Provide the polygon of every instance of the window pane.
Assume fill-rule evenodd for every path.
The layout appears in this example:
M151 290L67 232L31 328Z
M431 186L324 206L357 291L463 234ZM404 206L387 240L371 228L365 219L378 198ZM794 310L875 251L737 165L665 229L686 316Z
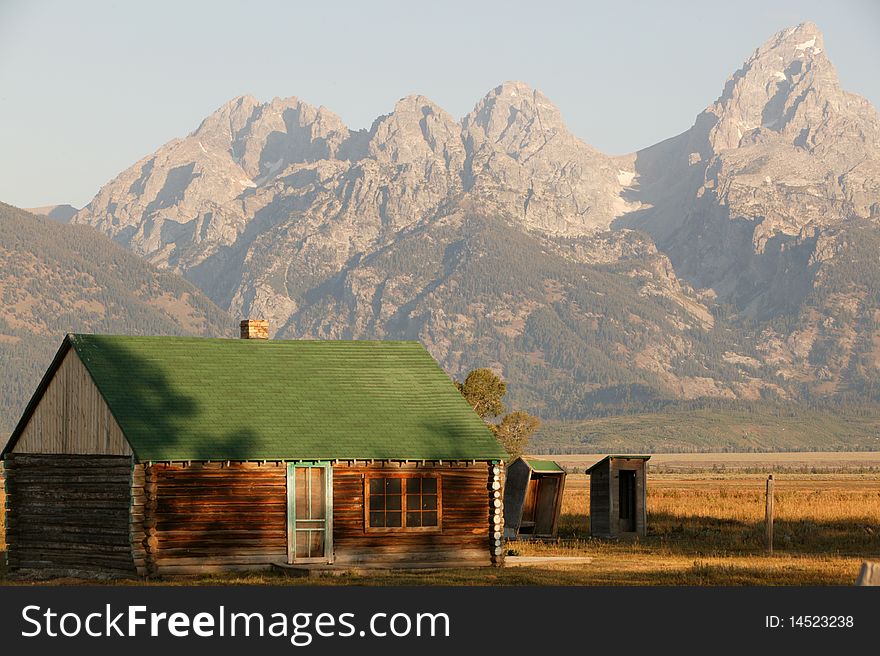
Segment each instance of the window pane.
M325 502L326 498L325 489L325 469L322 467L311 467L309 470L311 478L311 518L325 518Z
M308 473L308 469L301 467L294 467L294 474L295 498L295 515L296 519L309 519Z
M438 526L439 499L437 478L428 476L369 478L369 507L368 528L420 528L426 526Z

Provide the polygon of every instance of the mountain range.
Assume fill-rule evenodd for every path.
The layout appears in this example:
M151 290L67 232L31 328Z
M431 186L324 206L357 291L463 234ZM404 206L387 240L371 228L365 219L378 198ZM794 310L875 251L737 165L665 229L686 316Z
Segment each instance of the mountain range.
M877 401L880 369L880 117L866 99L842 89L817 27L808 22L773 35L726 81L717 101L698 114L689 131L624 157L604 154L568 132L559 109L545 95L521 82L506 82L491 91L460 121L424 96L406 96L367 130L351 130L331 111L290 97L262 103L248 95L234 98L204 120L190 135L173 140L122 172L69 220L101 231L158 269L184 277L232 317L266 317L276 338L420 339L452 377L479 366L490 366L508 380L512 403L550 419L574 419L686 401L813 403L830 399Z

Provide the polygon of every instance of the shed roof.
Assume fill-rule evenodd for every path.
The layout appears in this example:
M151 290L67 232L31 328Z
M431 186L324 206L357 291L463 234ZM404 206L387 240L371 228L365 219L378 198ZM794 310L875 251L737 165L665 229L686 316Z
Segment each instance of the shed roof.
M521 460L529 466L533 471L543 473L560 472L564 472L564 470L556 461L539 459L528 457L521 457Z
M647 461L652 457L649 455L638 455L630 454L632 455L620 454L614 454L606 456L584 471L589 474L594 469L607 461L614 459L639 459Z
M11 449L67 350L73 349L84 364L140 461L192 460L355 459L421 460L456 459L500 460L507 457L501 446L422 345L414 341L312 341L215 339L186 337L140 337L69 334L3 452Z

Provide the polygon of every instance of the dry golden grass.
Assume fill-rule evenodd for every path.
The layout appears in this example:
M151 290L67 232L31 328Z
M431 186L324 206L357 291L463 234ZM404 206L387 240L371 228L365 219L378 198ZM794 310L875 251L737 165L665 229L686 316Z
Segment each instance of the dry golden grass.
M593 556L588 583L620 584L633 583L690 584L851 584L856 578L861 561L880 557L880 476L849 474L819 475L776 474L775 554L766 554L764 544L764 475L689 474L657 474L649 476L648 537L636 541L605 541L588 539L589 478L583 475L568 476L558 543L518 543L512 547L524 555L564 554Z
M880 558L880 476L873 474L776 474L776 548L773 555L766 555L763 543L764 491L765 475L711 474L651 474L649 480L648 536L640 540L607 541L589 538L589 478L582 474L568 475L558 542L512 542L507 546L522 555L565 555L593 557L591 564L507 568L492 570L407 571L289 579L273 573L214 576L157 581L166 584L474 585L848 585L855 581L862 560ZM57 582L80 583L73 579Z

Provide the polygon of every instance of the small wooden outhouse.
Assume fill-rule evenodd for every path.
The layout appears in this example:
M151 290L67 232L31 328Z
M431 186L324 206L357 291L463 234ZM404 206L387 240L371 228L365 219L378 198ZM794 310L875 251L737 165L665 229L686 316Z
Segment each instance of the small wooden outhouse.
M646 487L647 462L651 456L643 455L608 455L586 471L590 476L590 532L593 537L644 536L646 532Z
M505 536L510 539L515 539L520 536L539 537L556 537L566 474L564 470L554 461L525 457L520 457L511 462L508 468L504 494L505 524Z

